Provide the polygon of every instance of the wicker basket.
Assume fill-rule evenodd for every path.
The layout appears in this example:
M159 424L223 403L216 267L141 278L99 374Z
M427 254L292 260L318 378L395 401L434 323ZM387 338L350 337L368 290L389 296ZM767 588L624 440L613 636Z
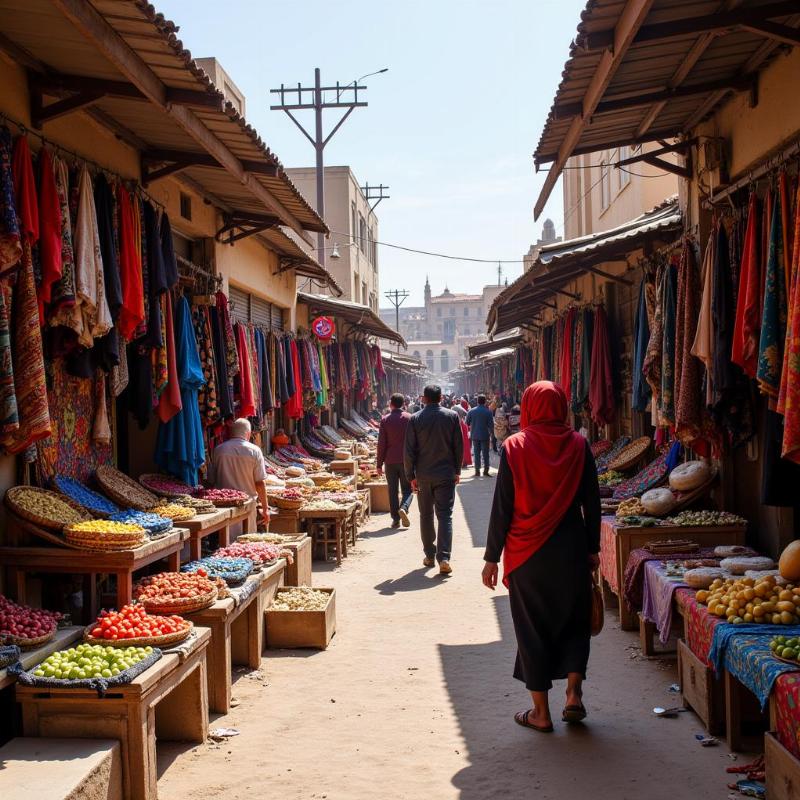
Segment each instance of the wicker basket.
M91 631L95 626L93 625L89 626L85 629L83 638L85 642L94 645L98 645L116 647L145 647L149 646L162 648L174 645L183 641L192 633L194 625L191 621L187 621L188 625L185 629L172 634L167 634L158 636L111 640L100 638L95 638L90 635Z
M35 487L22 486L8 488L4 500L6 505L14 514L43 528L50 530L61 531L65 525L71 524L75 521L87 521L94 518L83 507L64 495ZM69 507L79 515L79 519L68 522L38 515L22 507L17 499L21 493L35 493L50 497Z
M287 499L280 495L267 494L269 504L281 509L288 510L297 510L301 508L306 501L302 499L295 500L291 499Z
M159 603L158 599L143 598L138 601L143 605L148 613L168 616L174 614L183 615L204 609L212 605L218 599L219 593L219 589L215 584L215 588L207 593L193 598L188 598L167 602Z
M6 635L0 635L0 639L3 639L6 644L16 645L24 650L34 649L43 645L50 641L54 638L57 628L54 628L51 632L40 637L32 638L19 637L10 634Z
M125 551L135 550L144 545L148 540L146 534L138 540L107 540L91 538L87 539L74 539L67 535L65 537L66 543L73 547L80 549L106 552Z
M214 506L218 508L228 508L239 507L245 504L248 501L244 499L222 500L218 499L214 499L213 502Z
M146 473L139 476L139 483L148 491L160 496L167 497L179 497L183 495L187 495L191 493L192 489L188 484L184 484L180 481L174 478L169 477L168 479L176 484L181 484L185 487L180 491L172 491L161 488L157 489L153 486L149 485L149 481L153 479L164 479L168 477L154 473Z
M624 471L630 469L638 463L645 454L650 446L652 440L648 437L640 437L629 444L612 460L608 463L607 467L609 471Z
M139 483L120 471L110 466L104 465L97 468L95 475L97 482L104 492L110 499L124 507L130 507L140 510L145 511L159 504L159 497L146 489Z

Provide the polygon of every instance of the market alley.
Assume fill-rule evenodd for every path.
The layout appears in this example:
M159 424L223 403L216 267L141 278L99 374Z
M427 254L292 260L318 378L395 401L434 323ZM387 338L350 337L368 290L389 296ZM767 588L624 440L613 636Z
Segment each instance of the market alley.
M338 595L338 631L327 651L267 651L258 672L238 672L233 689L238 704L228 716L212 718L212 727L236 728L240 734L219 745L184 746L159 743L159 796L169 800L268 797L340 800L422 798L480 800L491 797L582 798L674 800L727 797L725 768L733 764L724 745L702 749L695 737L704 727L690 712L673 719L655 719L652 707L680 705L680 696L667 691L676 680L674 657L649 660L638 657L638 637L620 631L615 610L608 610L605 630L593 643L586 694L587 725L569 728L558 722L554 736L540 735L513 724L513 712L526 708L530 697L512 677L514 646L506 592L501 587L494 596L480 584L480 571L494 478L467 478L457 490L452 577L446 578L423 568L416 508L412 508L410 531L389 530L389 514L374 514L353 555L338 569L315 566L314 584L335 587ZM561 709L560 685L552 694L553 710Z

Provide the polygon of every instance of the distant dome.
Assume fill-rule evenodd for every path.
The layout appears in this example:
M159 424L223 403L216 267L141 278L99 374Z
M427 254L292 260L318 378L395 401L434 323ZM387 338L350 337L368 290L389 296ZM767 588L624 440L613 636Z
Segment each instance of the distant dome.
M442 296L449 296L452 294L451 293L448 287L446 286L442 294Z
M555 228L554 224L552 220L548 218L543 224L543 228L542 239L543 242L551 242L555 241L556 237Z

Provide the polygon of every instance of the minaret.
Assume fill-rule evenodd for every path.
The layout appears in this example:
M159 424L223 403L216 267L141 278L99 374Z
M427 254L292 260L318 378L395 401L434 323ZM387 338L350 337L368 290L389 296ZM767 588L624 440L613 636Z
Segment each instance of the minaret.
M427 310L430 304L431 300L431 289L429 281L429 278L426 274L426 282L424 290L425 304Z

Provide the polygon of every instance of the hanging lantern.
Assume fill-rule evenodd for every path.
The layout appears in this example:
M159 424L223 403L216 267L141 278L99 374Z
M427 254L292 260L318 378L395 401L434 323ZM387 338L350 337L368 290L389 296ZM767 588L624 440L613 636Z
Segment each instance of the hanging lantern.
M326 316L321 316L314 319L311 326L312 330L318 339L322 341L329 341L333 336L335 329L334 320Z

